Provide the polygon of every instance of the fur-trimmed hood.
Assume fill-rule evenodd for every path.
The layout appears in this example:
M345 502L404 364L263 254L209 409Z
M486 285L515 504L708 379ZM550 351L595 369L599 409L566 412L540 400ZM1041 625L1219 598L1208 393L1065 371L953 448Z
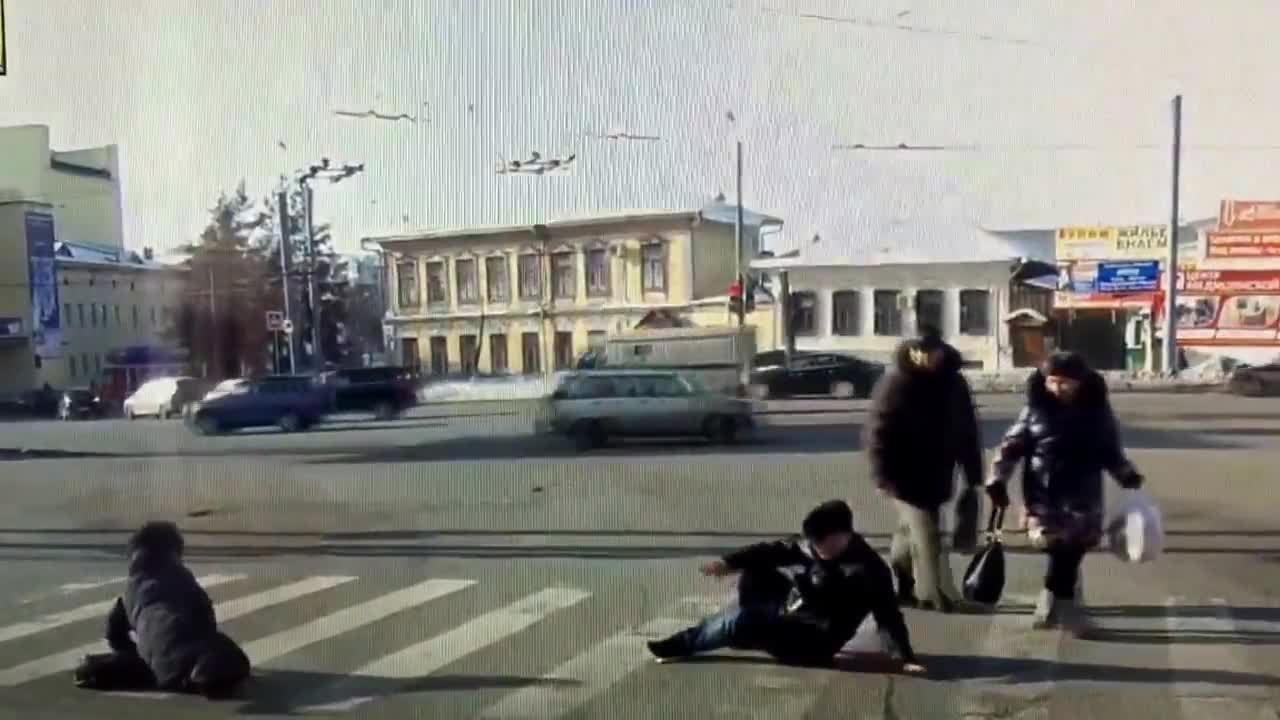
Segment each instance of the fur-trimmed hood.
M1098 372L1090 370L1082 380L1080 388L1074 404L1078 404L1081 409L1092 411L1109 407L1109 395L1105 378ZM1037 369L1028 378L1026 385L1026 401L1028 405L1039 408L1044 408L1058 405L1059 401L1048 392L1045 382L1046 378L1042 370Z
M918 372L922 370L910 360L910 352L920 347L920 341L916 339L909 339L899 344L893 355L893 367L899 371L906 373ZM963 358L959 351L949 344L944 343L942 347L943 355L943 361L937 372L942 373L958 373L963 366Z

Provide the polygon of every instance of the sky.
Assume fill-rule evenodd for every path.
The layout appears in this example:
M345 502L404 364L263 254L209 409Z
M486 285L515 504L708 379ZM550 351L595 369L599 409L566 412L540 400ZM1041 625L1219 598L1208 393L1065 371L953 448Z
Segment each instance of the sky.
M49 124L55 150L112 143L121 146L125 243L169 249L195 239L215 198L243 178L255 197L269 192L277 176L324 158L366 164L362 176L316 189L316 220L330 222L341 250L354 251L361 237L409 229L541 221L599 211L699 208L719 192L735 197L734 142L744 143L744 203L787 221L775 248L839 245L842 255L962 253L971 228L1022 229L1074 224L1168 222L1170 188L1171 97L1184 95L1183 218L1211 216L1222 198L1280 198L1280 97L1272 72L1280 61L1280 3L1266 0L1173 3L1166 0L695 0L200 0L5 0L9 76L0 78L0 124ZM571 173L537 176L497 175L498 159L526 158L532 149L550 157L577 156ZM948 146L946 151L848 151L834 146L858 144ZM418 122L350 118L334 112L414 115ZM652 140L609 140L591 136L612 132L657 137Z

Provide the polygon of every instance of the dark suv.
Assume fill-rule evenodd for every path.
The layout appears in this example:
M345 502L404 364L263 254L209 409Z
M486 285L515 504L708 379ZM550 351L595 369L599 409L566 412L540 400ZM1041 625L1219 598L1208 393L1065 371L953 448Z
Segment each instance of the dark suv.
M379 419L385 420L394 419L416 404L416 388L410 372L406 368L392 367L341 369L326 375L324 385L331 390L333 411L338 413L361 412L371 412Z

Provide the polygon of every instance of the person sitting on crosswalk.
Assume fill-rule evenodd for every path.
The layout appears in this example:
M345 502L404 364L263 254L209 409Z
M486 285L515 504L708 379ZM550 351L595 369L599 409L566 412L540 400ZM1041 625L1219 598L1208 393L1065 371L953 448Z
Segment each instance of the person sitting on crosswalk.
M250 674L250 660L233 640L218 631L212 600L183 563L184 540L176 525L168 522L148 522L129 539L129 570L124 595L117 599L108 615L106 638L112 653L87 656L74 673L77 686L103 690L159 690L196 693L212 697L228 695Z
M723 577L739 572L737 605L708 618L697 625L669 637L647 643L651 652L661 663L727 647L744 650L763 650L786 664L829 666L869 613L891 641L905 672L924 673L914 654L888 565L853 528L851 508L844 501L830 500L816 507L804 517L801 537L749 545L701 568L704 575Z

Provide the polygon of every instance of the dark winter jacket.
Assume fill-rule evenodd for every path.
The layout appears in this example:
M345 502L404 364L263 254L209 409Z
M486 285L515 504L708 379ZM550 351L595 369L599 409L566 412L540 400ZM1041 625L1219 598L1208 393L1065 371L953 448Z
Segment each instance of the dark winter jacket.
M1094 545L1100 538L1104 505L1103 470L1107 471L1122 484L1132 484L1140 477L1125 456L1104 378L1092 370L1081 384L1076 397L1070 404L1060 402L1045 389L1045 376L1038 370L1028 378L1026 404L1013 424L1005 434L993 463L992 481L1007 482L1019 465L1023 463L1022 492L1028 515L1050 532L1084 545Z
M155 676L158 688L174 690L183 688L198 659L214 639L217 632L214 608L208 595L177 557L167 555L157 556L141 551L132 556L124 596L118 599L108 618L107 640L112 649L118 652L136 651ZM131 630L137 635L136 647L128 635Z
M782 540L749 545L724 557L723 561L735 571L779 570L792 579L793 585L786 606L788 615L820 626L831 640L830 651L832 655L852 638L869 612L881 630L889 635L902 661L915 662L905 621L899 607L891 573L886 563L864 539L855 533L846 551L838 558L828 562L818 558L808 542L798 536Z
M957 464L963 469L968 486L976 486L982 482L982 454L979 427L969 385L961 372L962 358L952 346L944 346L943 366L931 371L917 367L908 358L916 344L909 340L898 347L892 369L876 384L865 439L873 480L886 493L913 506L931 509L939 507L950 500L954 491L954 477Z

